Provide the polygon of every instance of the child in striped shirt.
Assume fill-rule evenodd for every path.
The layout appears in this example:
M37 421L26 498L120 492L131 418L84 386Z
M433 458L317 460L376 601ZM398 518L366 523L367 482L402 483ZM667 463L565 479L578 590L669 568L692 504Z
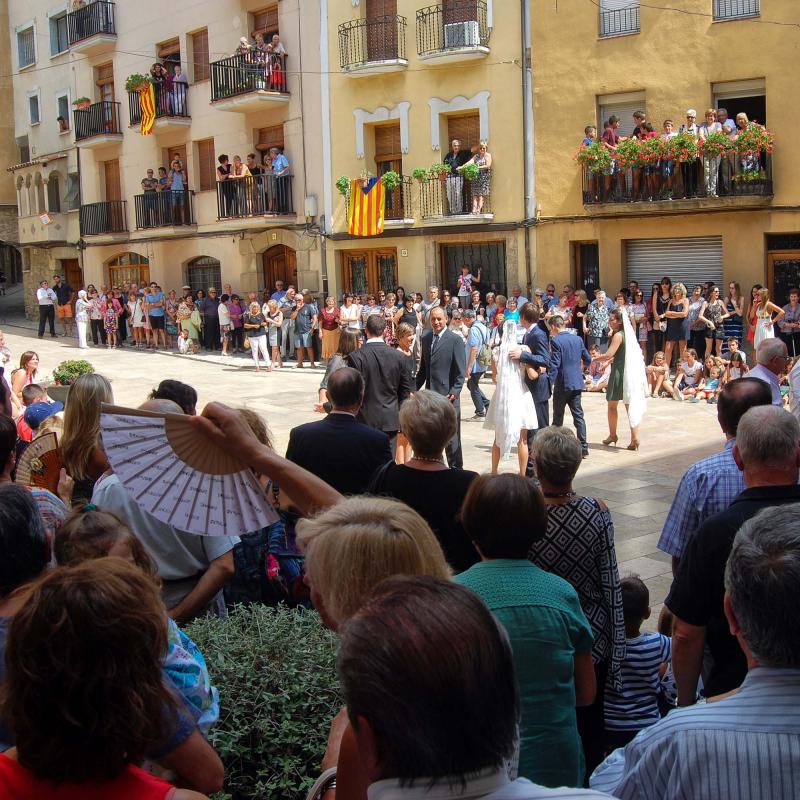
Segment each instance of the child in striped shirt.
M606 743L608 751L624 746L633 739L640 730L657 722L660 718L658 698L661 679L671 658L671 638L659 633L641 632L641 624L651 616L648 588L638 576L630 576L621 580L623 610L626 632L626 654L621 666L622 690L616 692L609 682L605 691L605 717Z

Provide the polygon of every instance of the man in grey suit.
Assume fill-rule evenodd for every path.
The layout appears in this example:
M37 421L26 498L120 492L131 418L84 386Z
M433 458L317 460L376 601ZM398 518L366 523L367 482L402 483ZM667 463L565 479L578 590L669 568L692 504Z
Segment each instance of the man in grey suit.
M447 328L447 316L444 309L437 306L430 311L431 330L426 331L421 340L421 359L416 379L417 389L426 388L448 398L453 404L456 412L457 424L456 434L447 445L445 450L449 467L459 469L463 469L463 458L460 437L460 404L459 397L464 383L466 367L466 354L464 341L461 336Z

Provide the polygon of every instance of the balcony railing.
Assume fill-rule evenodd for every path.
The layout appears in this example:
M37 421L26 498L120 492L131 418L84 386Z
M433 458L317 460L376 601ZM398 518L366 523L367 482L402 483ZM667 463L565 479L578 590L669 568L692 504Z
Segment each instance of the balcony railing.
M278 215L294 215L292 191L293 175L277 176L269 174L217 181L218 218L222 219Z
M433 179L421 184L421 213L423 218L459 216L470 216L473 208L472 191L473 187L472 182L460 176L454 175L449 175L444 179ZM491 195L486 195L480 214L491 214ZM491 170L483 173L482 177L488 175L488 179L491 183Z
M409 177L401 176L401 182L393 191L386 191L385 200L384 221L400 221L412 218L412 191L413 181ZM348 195L346 206L349 212L349 197Z
M98 34L116 34L114 19L114 3L107 0L96 0L67 14L67 29L68 43L71 45Z
M257 91L261 91L288 94L286 65L287 55L268 55L266 61L262 61L252 54L246 55L236 55L211 63L211 75L212 101L220 100Z
M489 48L490 30L487 23L487 8L484 0L457 0L444 6L436 5L417 10L416 17L417 50L420 55L470 48Z
M104 201L80 206L80 228L81 236L87 236L114 233L124 233L128 231L127 220L126 201Z
M646 175L644 169L624 170L608 177L583 170L583 200L585 205L646 202L709 198L755 196L769 197L773 195L772 164L770 154L763 153L759 156L721 156L717 170L715 194L711 194L707 186L703 162L699 160L685 164L669 162L671 166L653 166L654 174Z
M380 17L354 20L340 24L338 29L339 41L340 66L342 70L348 70L362 64L390 61L406 60L406 18L397 14Z
M599 37L612 37L640 32L640 9L638 0L635 1L629 7L599 12Z
M741 18L756 17L760 15L760 0L713 0L713 19L716 21Z
M154 85L155 103L155 113L156 119L173 117L184 118L190 118L188 106L188 86L183 83L175 83L170 86L164 85ZM137 125L141 123L141 105L139 92L129 92L128 97L130 125Z
M121 134L120 119L120 102L102 101L93 104L87 109L77 109L73 111L76 141L102 135Z
M190 190L168 191L150 191L134 196L136 224L136 229L195 225L193 198L194 193Z

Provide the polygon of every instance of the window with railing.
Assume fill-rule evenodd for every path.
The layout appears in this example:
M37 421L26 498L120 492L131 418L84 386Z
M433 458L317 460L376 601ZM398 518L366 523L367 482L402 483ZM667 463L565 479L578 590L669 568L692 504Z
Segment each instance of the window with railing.
M220 219L276 215L294 215L292 191L293 175L288 174L279 176L271 174L263 174L217 181L218 216Z
M406 18L398 15L388 15L354 20L340 24L338 30L340 62L340 68L345 69L361 64L399 60L406 60Z
M35 27L32 25L24 29L17 31L18 65L20 69L36 63Z
M73 115L76 141L102 135L121 134L119 102L104 101L92 104L88 109L75 109Z
M94 1L78 8L67 15L68 39L70 46L90 37L103 34L108 35L115 35L114 3L107 0L94 0Z
M57 55L69 49L68 35L67 14L64 12L58 15L50 17L49 21L50 31L50 49L51 55Z
M715 21L753 17L760 16L760 0L713 0L713 17Z
M640 5L639 0L600 0L599 21L599 36L604 37L612 37L640 32Z
M256 91L262 91L289 94L287 82L287 54L264 53L263 59L258 52L250 51L247 55L239 54L211 63L212 102Z
M430 6L416 11L416 23L417 47L419 55L430 53L468 48L488 48L491 30L488 25L487 8L485 0L444 0L441 4Z

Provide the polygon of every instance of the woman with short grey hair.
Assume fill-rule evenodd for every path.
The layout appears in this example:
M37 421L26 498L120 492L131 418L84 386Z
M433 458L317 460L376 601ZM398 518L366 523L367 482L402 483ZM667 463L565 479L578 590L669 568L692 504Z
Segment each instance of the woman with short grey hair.
M575 588L583 611L590 624L594 637L592 654L598 689L594 704L577 709L578 727L583 744L588 775L603 760L604 750L604 688L607 677L617 690L621 691L620 666L625 654L625 635L621 589L614 544L614 530L610 513L603 500L576 494L571 483L582 461L582 448L574 433L565 427L551 426L538 431L533 443L533 461L547 507L548 520L545 535L532 544L529 557L537 566L566 580Z
M443 396L427 390L420 390L403 402L400 411L400 428L410 443L414 456L402 465L390 462L377 470L370 487L370 493L394 498L403 501L416 510L428 523L442 546L448 562L456 572L461 572L479 560L477 552L464 531L459 518L460 506L469 486L477 476L477 472L447 468L443 454L445 446L456 433L456 412L452 404Z

